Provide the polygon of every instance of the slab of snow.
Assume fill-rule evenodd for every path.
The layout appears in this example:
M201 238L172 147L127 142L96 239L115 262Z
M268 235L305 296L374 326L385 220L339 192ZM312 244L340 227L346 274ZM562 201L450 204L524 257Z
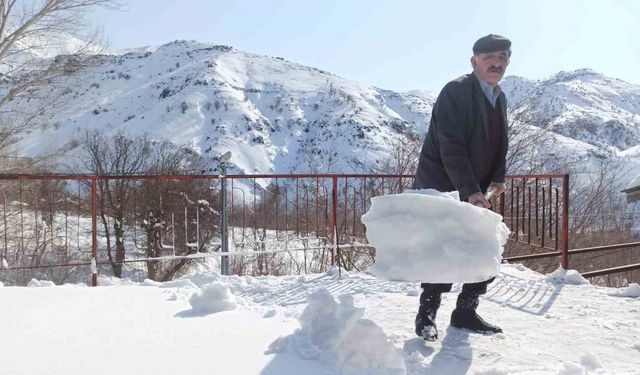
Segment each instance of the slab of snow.
M470 282L480 282L491 278L498 274L503 251L509 232L500 215L488 210L473 206L457 199L457 193L442 193L432 189L426 190L409 190L403 193L372 198L372 203L368 212L362 216L362 222L367 226L367 238L376 249L376 261L370 270L375 275L392 280L408 280L437 283Z

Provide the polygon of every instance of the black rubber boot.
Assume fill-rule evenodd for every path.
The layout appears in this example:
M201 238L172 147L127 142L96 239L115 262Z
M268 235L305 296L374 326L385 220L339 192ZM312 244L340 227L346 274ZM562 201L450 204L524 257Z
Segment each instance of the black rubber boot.
M466 329L478 333L502 333L502 329L483 320L476 312L479 302L479 295L475 294L468 294L462 293L458 296L456 308L452 313L450 323L453 327Z
M437 328L435 320L437 311L441 303L441 297L440 293L427 292L423 291L420 297L420 305L415 321L415 329L416 335L427 341L433 341L437 340L438 336Z

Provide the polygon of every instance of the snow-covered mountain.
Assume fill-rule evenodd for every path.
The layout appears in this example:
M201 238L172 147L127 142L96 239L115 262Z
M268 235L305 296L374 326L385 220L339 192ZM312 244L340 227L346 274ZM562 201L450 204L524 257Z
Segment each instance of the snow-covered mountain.
M232 151L232 161L241 173L364 171L385 157L393 141L417 137L425 131L434 99L425 94L404 94L356 83L318 69L306 67L278 58L261 56L236 50L230 47L177 40L153 50L136 51L114 56L93 56L88 67L39 90L55 92L70 99L61 111L52 115L19 143L20 153L33 156L44 149L68 144L72 149L85 130L125 131L133 136L144 135L190 146L211 161L212 170L217 165L216 158L227 151ZM15 106L29 105L22 100L11 104Z
M156 48L146 47L108 55L96 55L90 58L88 67L68 74L34 92L34 97L50 95L65 99L65 105L47 117L16 145L15 153L30 156L64 147L70 150L67 161L77 157L78 141L86 130L97 129L107 132L124 131L133 136L144 135L156 139L165 139L192 147L209 161L209 171L216 171L218 156L230 150L236 173L347 172L367 172L387 156L394 144L421 137L427 129L435 94L416 90L405 94L357 83L318 69L307 67L278 58L247 53L230 47L189 41L176 41ZM634 147L640 144L640 86L604 76L590 70L580 70L572 72L561 72L547 79L535 81L513 76L505 78L503 87L507 95L512 119L518 119L530 124L528 135L544 128L548 131L540 145L538 158L560 160L572 158L588 165L610 159L630 161L632 165L640 158ZM18 109L34 105L34 99L27 97L12 101L8 106ZM0 83L0 91L7 89Z
M520 116L531 125L550 130L557 134L595 146L610 154L616 154L640 143L640 86L628 83L618 79L607 77L588 69L583 69L570 72L560 72L547 79L536 81L514 76L507 77L503 83L503 87L509 100L510 108L514 116Z

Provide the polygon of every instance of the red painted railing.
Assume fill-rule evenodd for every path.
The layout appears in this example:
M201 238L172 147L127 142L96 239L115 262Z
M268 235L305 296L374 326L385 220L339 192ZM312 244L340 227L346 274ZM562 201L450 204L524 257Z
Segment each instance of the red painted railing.
M232 273L263 274L289 272L318 272L336 264L347 269L363 269L373 262L375 250L367 245L365 229L359 218L369 209L370 197L401 192L411 187L413 175L319 174L158 176L152 175L109 176L55 175L0 175L0 203L3 207L0 234L0 280L17 284L27 282L29 277L52 278L60 282L79 274L88 276L95 286L98 273L110 275L118 266L131 265L130 273L138 272L145 276L157 262L186 262L196 259L226 256L233 260ZM508 176L506 193L492 199L493 209L502 214L512 231L511 243L527 244L532 253L506 259L519 260L558 255L564 268L568 268L568 175ZM227 178L227 194L230 253L221 253L221 181ZM114 232L120 228L122 247L126 251L120 258L114 254ZM128 193L119 197L113 192L124 187ZM112 253L106 253L107 240L111 241ZM157 251L150 256L151 243ZM548 251L540 253L535 248Z

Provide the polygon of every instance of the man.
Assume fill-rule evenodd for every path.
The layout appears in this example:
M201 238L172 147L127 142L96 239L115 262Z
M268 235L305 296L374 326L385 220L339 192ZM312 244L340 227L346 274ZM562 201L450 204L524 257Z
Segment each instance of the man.
M473 46L471 61L473 73L458 78L445 85L435 102L428 132L422 148L413 188L418 189L432 188L444 192L457 190L461 200L485 208L491 207L484 194L489 190L498 195L504 191L505 171L505 161L507 150L507 133L506 100L498 84L504 75L511 55L511 41L499 35L491 34L477 40ZM484 321L476 312L480 296L486 292L491 279L483 282L464 284L451 317L451 326L484 333L500 333L501 329ZM441 293L450 291L453 284L441 284L423 283L419 310L415 320L416 334L428 341L436 341L438 333L435 322L436 314L441 302Z

